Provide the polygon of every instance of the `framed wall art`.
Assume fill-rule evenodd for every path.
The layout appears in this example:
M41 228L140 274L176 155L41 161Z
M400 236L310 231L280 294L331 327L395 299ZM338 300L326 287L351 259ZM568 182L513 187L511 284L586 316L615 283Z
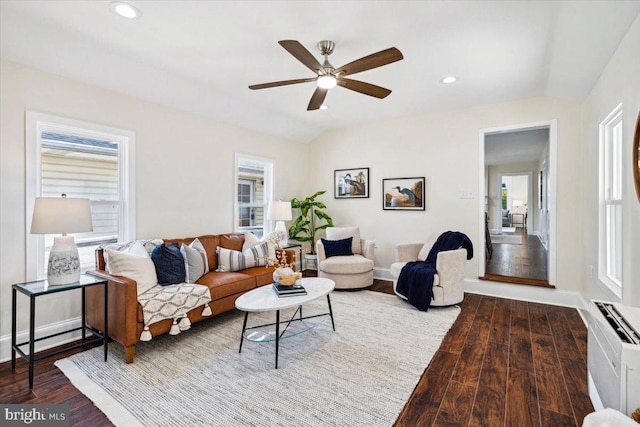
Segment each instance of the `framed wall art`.
M425 210L425 177L412 177L410 178L393 178L383 179L383 210Z
M338 199L355 198L369 198L369 168L354 168L352 169L343 169L334 171L334 198Z

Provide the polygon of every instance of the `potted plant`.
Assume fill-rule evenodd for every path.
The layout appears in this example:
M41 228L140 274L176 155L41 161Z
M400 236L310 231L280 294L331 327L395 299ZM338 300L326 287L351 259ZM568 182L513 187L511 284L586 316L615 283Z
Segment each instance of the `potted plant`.
M293 222L289 230L289 238L301 242L310 242L311 248L310 253L305 254L309 266L309 261L315 260L317 256L315 252L316 233L320 230L333 226L333 221L331 217L321 209L325 209L327 205L315 199L327 191L319 191L312 195L302 200L294 198L291 201L291 207L295 209L300 209L300 214ZM321 221L326 222L321 225Z

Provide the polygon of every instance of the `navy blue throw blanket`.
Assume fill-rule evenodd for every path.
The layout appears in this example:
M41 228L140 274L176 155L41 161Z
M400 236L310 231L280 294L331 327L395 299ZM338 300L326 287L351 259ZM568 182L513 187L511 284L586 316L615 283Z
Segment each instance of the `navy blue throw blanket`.
M436 271L436 260L438 252L463 248L467 250L467 260L473 259L473 245L469 238L463 233L451 231L447 231L439 236L437 240L431 249L425 261L420 261L408 262L403 268L398 278L396 290L398 293L407 297L409 303L422 311L427 311L431 303L433 296L433 282Z

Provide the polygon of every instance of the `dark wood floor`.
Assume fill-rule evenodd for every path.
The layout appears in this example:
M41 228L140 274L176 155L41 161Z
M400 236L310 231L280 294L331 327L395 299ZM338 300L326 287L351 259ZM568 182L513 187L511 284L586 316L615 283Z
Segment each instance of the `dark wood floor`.
M491 258L486 257L486 267L485 271L487 275L492 275L512 277L531 279L544 282L548 281L547 264L547 252L537 236L527 235L526 229L522 227L517 227L515 233L505 233L505 235L513 235L522 237L522 244L495 243L492 239L493 254Z
M470 294L466 294L461 307L462 311L427 368L396 422L396 426L551 426L580 426L585 415L593 410L587 391L586 348L586 329L576 310L572 309ZM41 403L70 405L70 426L110 426L108 419L85 397L81 394L53 364L58 359L66 357L79 351L78 349L39 360L36 365L33 393L28 391L27 367L23 360L18 361L16 373L11 371L10 361L0 364L0 403ZM370 290L392 294L391 282L376 280Z

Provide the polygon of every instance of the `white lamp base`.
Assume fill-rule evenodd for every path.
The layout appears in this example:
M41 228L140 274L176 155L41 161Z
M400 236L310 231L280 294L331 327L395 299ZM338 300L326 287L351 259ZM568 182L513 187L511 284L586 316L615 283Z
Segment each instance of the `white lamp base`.
M277 221L276 224L274 231L276 234L280 247L284 247L287 246L288 242L288 235L287 230L286 230L284 221Z
M79 254L73 236L59 236L54 238L54 242L49 255L47 279L50 285L60 285L78 282L80 278L80 267Z

